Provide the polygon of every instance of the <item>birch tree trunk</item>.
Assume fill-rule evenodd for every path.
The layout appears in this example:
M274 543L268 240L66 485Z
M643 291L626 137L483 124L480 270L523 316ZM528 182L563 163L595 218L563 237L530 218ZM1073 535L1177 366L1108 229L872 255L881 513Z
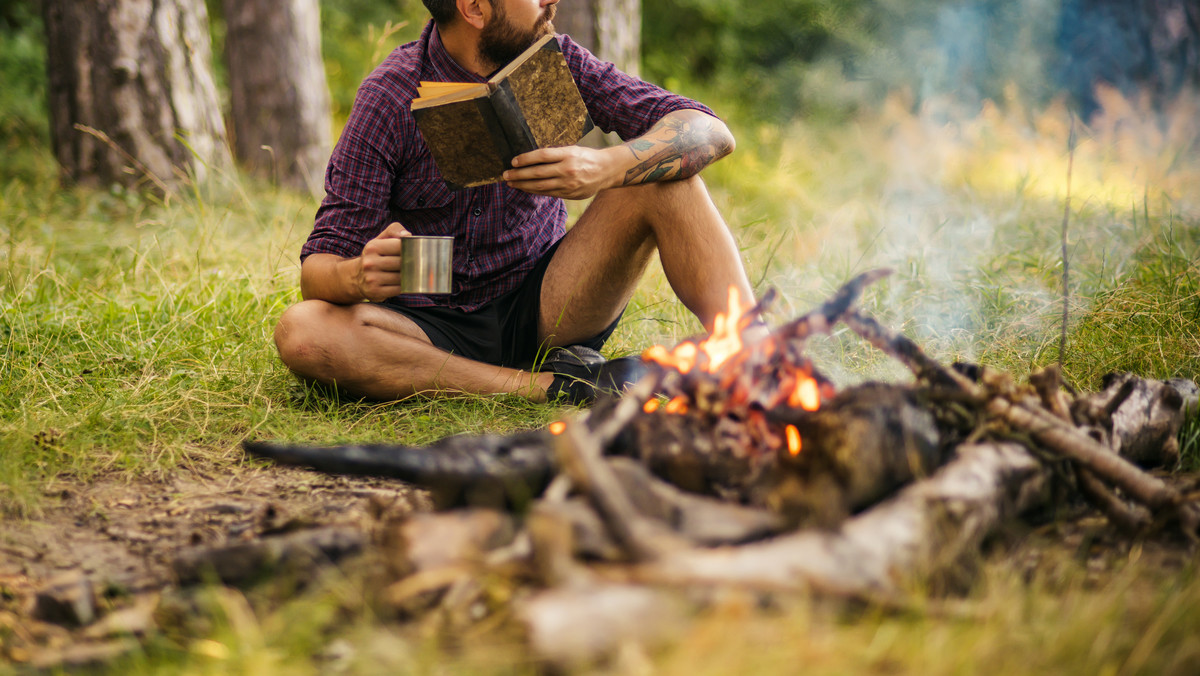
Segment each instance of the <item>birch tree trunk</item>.
M226 23L225 54L229 72L233 145L237 160L251 172L287 187L320 195L323 184L323 173L329 157L331 142L330 100L321 53L318 0L224 0L223 7Z
M42 4L47 38L48 97L53 148L65 181L98 186L118 184L136 188L150 187L168 195L184 180L204 181L213 170L229 165L229 154L211 66L211 46L204 0L44 0Z
M557 4L557 16L555 23L558 32L567 34L601 59L613 62L620 70L636 76L639 70L641 26L641 0L573 0Z

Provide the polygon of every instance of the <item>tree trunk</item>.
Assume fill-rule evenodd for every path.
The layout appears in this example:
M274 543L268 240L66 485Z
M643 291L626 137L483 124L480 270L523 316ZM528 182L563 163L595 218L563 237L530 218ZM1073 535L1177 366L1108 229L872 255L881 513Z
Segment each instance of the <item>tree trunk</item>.
M224 0L223 7L227 27L225 50L229 73L233 146L238 160L251 172L291 188L320 194L331 145L330 100L321 53L318 0Z
M557 32L566 34L601 59L612 62L622 71L636 77L640 71L641 0L573 0L558 4L555 25ZM604 135L599 129L595 129L585 137L581 144L597 147L619 143L620 139L614 134Z
M184 180L204 181L211 170L228 165L229 155L211 67L211 48L206 7L202 0L99 0L83 3L66 0L43 0L47 40L48 97L53 147L65 180L99 187L116 183L132 187L152 187L168 195Z
M638 75L640 55L641 0L575 0L571 2L558 4L555 24L558 32L567 34L601 59L613 62L619 69L632 75Z

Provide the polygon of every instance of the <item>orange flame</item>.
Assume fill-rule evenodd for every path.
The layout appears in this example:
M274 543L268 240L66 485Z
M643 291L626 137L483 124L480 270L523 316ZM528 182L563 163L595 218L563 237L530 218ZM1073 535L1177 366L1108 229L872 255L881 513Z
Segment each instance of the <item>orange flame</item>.
M549 431L554 435L561 435L565 431L567 426L565 422L560 421L556 421L549 425Z
M673 368L684 374L688 373L696 364L698 350L695 344L690 342L683 342L672 351L668 351L664 346L658 345L652 346L643 352L643 359L647 361L653 361L665 366Z
M790 454L794 456L798 455L801 451L801 437L798 429L793 425L787 425L785 432L786 432L787 444Z
M709 372L715 372L743 347L740 333L742 317L745 311L737 288L732 286L729 290L729 309L727 313L718 313L714 321L713 330L709 337L698 345L687 340L671 351L660 345L653 346L644 351L642 359L673 368L684 374L690 372L697 364L701 353L708 359L704 369Z
M678 414L686 413L688 409L687 402L687 398L681 395L674 398L666 405L665 410L667 413Z
M817 382L812 378L801 373L795 388L788 398L788 405L792 407L799 407L807 411L815 411L819 409L820 403L820 395Z
M648 414L653 413L660 407L660 401L657 399L651 399L645 403L643 407L643 411Z
M729 290L728 314L718 313L714 321L713 330L709 338L702 342L699 346L709 358L708 372L714 372L731 357L740 351L743 346L741 338L739 325L743 312L740 295L736 287L731 286Z

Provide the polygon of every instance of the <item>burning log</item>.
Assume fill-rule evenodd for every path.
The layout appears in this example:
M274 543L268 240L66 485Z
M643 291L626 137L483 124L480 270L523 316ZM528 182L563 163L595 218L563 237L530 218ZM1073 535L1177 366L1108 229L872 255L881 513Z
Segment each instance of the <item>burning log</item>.
M946 455L953 430L942 430L930 409L919 401L920 392L909 387L876 383L868 383L843 391L815 412L787 408L773 412L772 417L795 427L806 441L801 451L793 454L790 450L778 453L777 464L762 475L758 489L764 493L764 502L785 515L794 524L828 527L835 526L851 514L876 503L900 486L928 475L939 466Z
M848 282L817 309L778 328L769 339L743 344L742 335L770 300L744 311L735 295L729 313L718 320L724 330L699 346L691 344L694 370L659 370L620 399L599 402L583 419L591 434L603 439L601 453L641 456L659 475L674 478L684 489L721 494L743 494L754 474L755 464L784 444L784 429L770 424L764 412L796 399L798 390L808 392L810 409L834 391L802 354L803 341L815 333L825 331L851 309L866 287L890 272L881 269L861 274ZM393 477L429 488L439 509L457 505L521 507L541 493L560 469L551 434L546 429L508 435L457 435L424 447L383 444L320 447L245 441L242 446L249 454L332 473ZM667 392L683 414L690 410L695 416L677 421L655 417L645 406L655 392ZM673 409L670 403L663 407L664 414Z
M434 489L437 505L482 504L517 508L511 516L478 511L387 528L397 560L385 600L409 614L435 607L466 617L483 595L480 572L551 588L514 602L536 652L554 661L593 654L653 631L626 619L684 597L630 583L708 591L733 586L755 591L817 591L843 596L889 600L909 586L956 575L998 526L1049 499L1050 467L1075 466L1075 485L1119 527L1136 533L1171 519L1192 535L1200 525L1200 510L1169 485L1133 464L1174 462L1180 418L1197 397L1194 384L1113 377L1099 395L1075 396L1052 368L1033 375L1027 388L988 368L942 365L909 340L854 309L858 296L884 272L870 272L854 279L814 311L767 332L754 325L770 298L748 308L734 295L711 336L701 341L648 349L643 358L660 366L621 398L602 400L589 410L530 433L451 437L424 448L386 445L313 448L247 442L247 452L327 471L392 476ZM869 383L837 391L804 354L805 341L840 321L915 372L915 385Z

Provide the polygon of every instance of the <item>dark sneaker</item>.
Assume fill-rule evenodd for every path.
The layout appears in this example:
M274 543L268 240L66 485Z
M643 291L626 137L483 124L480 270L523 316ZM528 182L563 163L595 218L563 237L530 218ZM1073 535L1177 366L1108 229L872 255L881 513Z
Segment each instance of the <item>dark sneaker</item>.
M600 394L619 394L646 374L649 369L639 357L626 357L605 361L595 350L582 346L573 346L554 352L542 365L542 370L555 373L552 385L547 389L548 401L582 405L591 404Z

